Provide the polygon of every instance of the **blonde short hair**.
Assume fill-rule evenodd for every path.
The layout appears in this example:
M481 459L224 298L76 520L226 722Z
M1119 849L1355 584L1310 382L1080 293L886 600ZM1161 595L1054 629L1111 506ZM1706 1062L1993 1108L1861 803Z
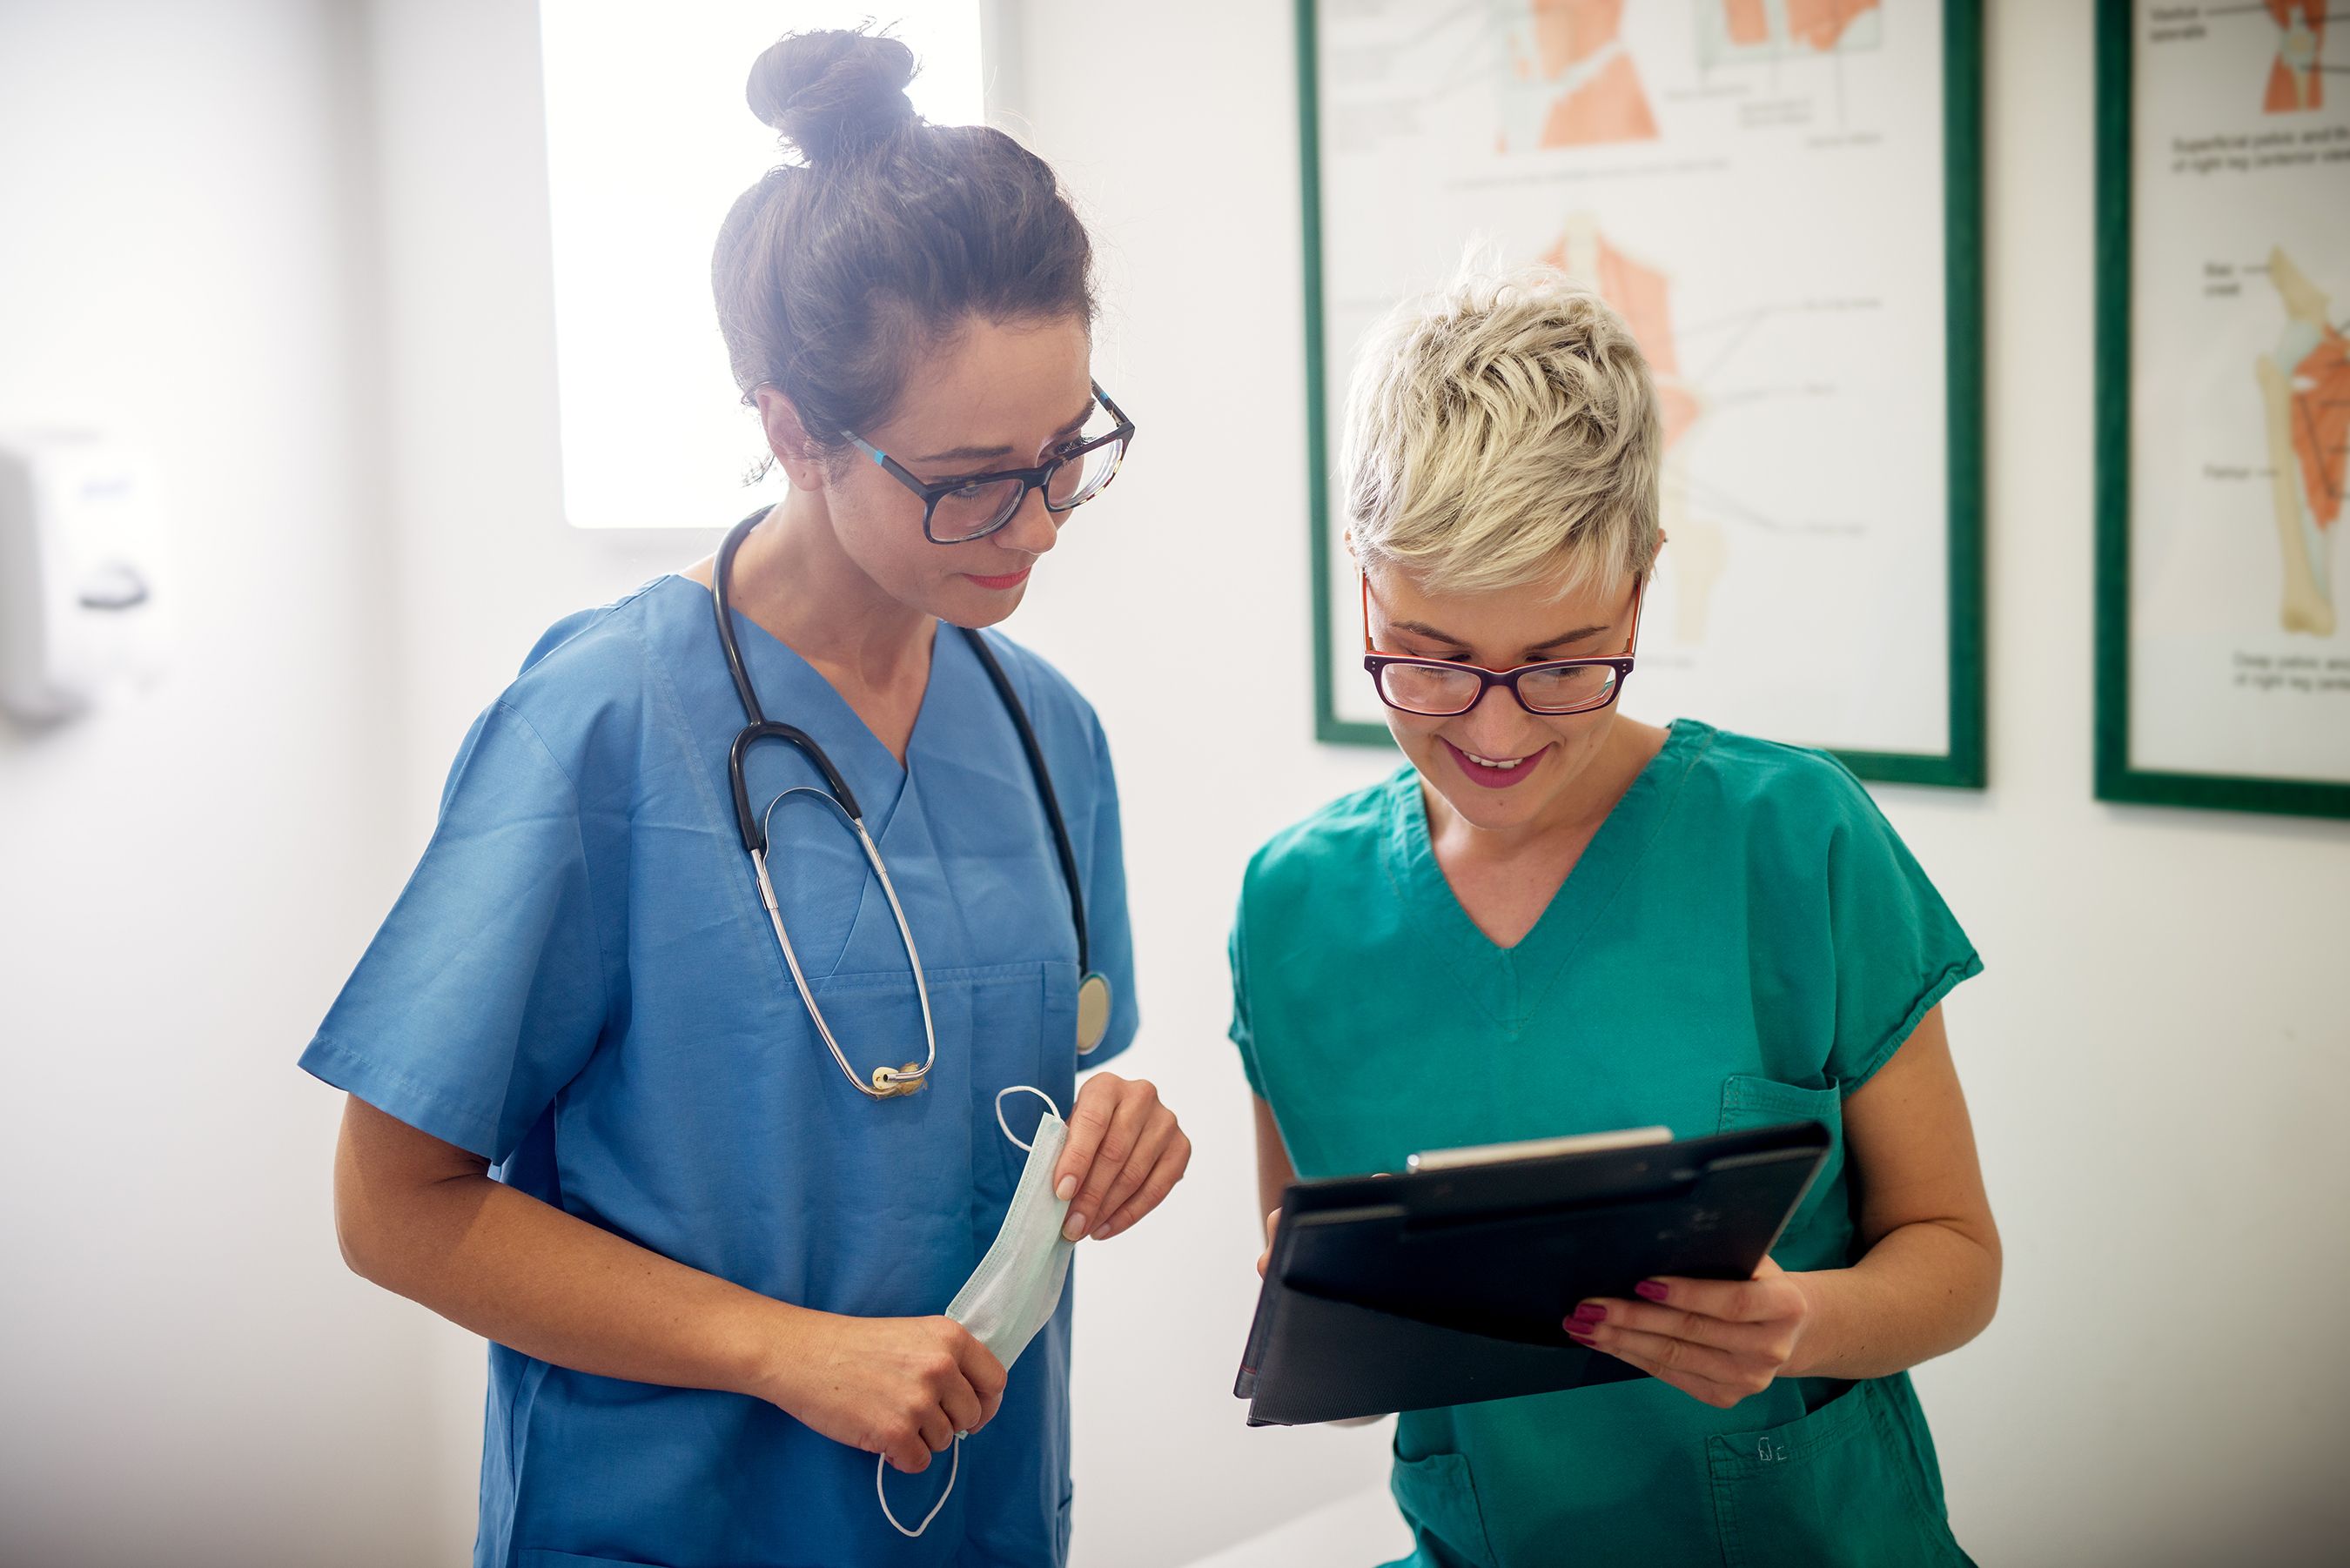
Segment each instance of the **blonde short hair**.
M1555 580L1562 596L1583 588L1605 592L1652 566L1659 544L1659 477L1663 444L1656 390L1646 361L1623 319L1594 292L1546 265L1502 274L1469 265L1442 293L1399 306L1367 337L1349 391L1341 453L1341 488L1357 561L1399 567L1428 591L1472 593Z

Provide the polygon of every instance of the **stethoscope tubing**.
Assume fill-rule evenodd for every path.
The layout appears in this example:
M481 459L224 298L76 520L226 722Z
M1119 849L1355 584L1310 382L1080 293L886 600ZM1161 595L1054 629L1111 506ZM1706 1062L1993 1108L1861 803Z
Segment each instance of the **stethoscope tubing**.
M830 1054L851 1085L868 1097L888 1098L919 1090L936 1061L936 1038L923 971L905 912L850 786L813 737L795 726L765 718L734 633L730 592L731 567L743 542L766 514L763 511L743 518L731 528L718 548L711 587L719 639L747 722L729 748L729 781L742 841L753 863L759 892L795 985ZM768 872L769 820L775 805L795 793L819 796L840 814L856 836L889 906L916 980L928 1054L920 1066L875 1067L869 1084L858 1076L820 1010L785 929ZM1081 1037L1089 988L1099 988L1099 1016L1107 1022L1108 983L1091 971L1089 934L1074 846L1034 727L999 660L978 630L957 628L986 672L1014 727L1037 789L1067 891L1077 948ZM785 790L757 814L751 807L744 762L751 748L764 740L781 741L801 753L825 779L827 788L803 785ZM1098 1040L1079 1040L1079 1054L1086 1054Z
M875 1098L912 1092L925 1079L936 1058L936 1038L924 971L908 922L875 843L862 822L825 792L810 785L784 790L771 802L762 818L762 845L750 852L761 897L795 983L826 1046L849 1083ZM780 802L793 794L812 795L841 814L855 835L888 900L916 982L927 1047L926 1060L917 1067L910 1063L905 1068L876 1067L869 1086L858 1076L814 998L782 917L767 868L765 847L766 819Z

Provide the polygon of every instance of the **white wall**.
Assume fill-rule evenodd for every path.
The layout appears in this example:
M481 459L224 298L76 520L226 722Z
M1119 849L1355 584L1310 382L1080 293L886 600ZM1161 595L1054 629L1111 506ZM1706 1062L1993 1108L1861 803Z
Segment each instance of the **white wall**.
M97 422L153 452L178 561L179 659L168 685L140 703L51 732L0 725L0 1562L45 1568L131 1563L418 1563L432 1553L409 1520L428 1468L418 1314L348 1275L335 1252L327 1180L337 1102L293 1065L411 851L389 835L394 673L369 406L370 353L357 296L370 271L357 45L347 7L315 0L14 0L0 8L0 424Z
M374 0L363 6L380 155L389 418L396 445L389 495L399 547L405 711L418 742L400 762L407 826L421 846L451 758L470 721L514 674L541 629L567 612L616 597L649 576L703 555L730 517L715 519L708 535L580 535L562 520L556 436L543 109L534 0ZM612 83L616 112L626 109L626 84Z

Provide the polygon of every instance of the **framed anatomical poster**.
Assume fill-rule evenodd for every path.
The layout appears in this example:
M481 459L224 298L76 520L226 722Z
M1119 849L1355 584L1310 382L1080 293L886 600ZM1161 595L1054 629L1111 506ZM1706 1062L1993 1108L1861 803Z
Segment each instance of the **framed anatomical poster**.
M1317 735L1338 742L1387 741L1377 693L1362 673L1363 637L1332 468L1357 343L1397 300L1440 287L1472 244L1503 265L1549 261L1600 292L1629 322L1659 383L1665 548L1647 596L1626 709L1647 720L1687 715L1765 737L1832 750L1866 778L1975 787L1985 778L1981 504L1980 16L1979 0L1298 0Z
M2339 0L2239 0L2200 5L2101 0L2099 20L2097 794L2113 800L2350 817L2350 552L2340 549L2350 428L2350 13Z

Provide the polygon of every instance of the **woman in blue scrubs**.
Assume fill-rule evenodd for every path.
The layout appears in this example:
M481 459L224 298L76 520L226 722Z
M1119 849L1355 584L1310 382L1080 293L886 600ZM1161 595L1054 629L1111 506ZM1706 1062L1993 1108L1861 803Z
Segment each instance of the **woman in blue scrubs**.
M1423 1568L1556 1568L1567 1564L1964 1564L1946 1517L1931 1436L1907 1369L1970 1340L1993 1313L2002 1257L1941 1015L1942 998L1981 968L1968 937L1864 789L1831 757L1679 720L1661 729L1623 716L1617 700L1634 672L1642 592L1659 560L1659 408L1648 369L1621 320L1590 292L1540 272L1467 280L1370 337L1350 400L1344 489L1361 592L1366 667L1408 765L1276 836L1249 865L1232 940L1235 1039L1256 1097L1260 1189L1268 1209L1292 1179L1401 1169L1412 1152L1663 1124L1682 1137L1815 1119L1833 1135L1827 1162L1753 1280L1649 1279L1624 1298L1561 1302L1558 1334L1651 1376L1544 1396L1403 1413L1391 1481ZM1819 680L1796 627L1742 657L1748 680Z
M1066 1559L1070 1508L1067 1294L1008 1375L975 1335L942 1314L1004 1223L1024 1155L997 1125L1000 1092L1031 1085L1069 1114L1068 1146L1051 1173L1070 1238L1115 1236L1152 1210L1183 1173L1191 1146L1149 1085L1096 1072L1079 1091L1079 940L1039 771L1067 828L1091 961L1115 997L1089 1064L1116 1055L1137 1029L1116 792L1104 735L1089 705L1043 659L989 635L1010 701L962 631L1004 619L1131 433L1091 381L1089 243L1046 166L995 130L920 123L902 95L913 61L901 44L852 33L787 37L754 68L751 103L801 154L745 192L722 231L712 273L726 343L790 491L743 536L728 574L735 642L764 716L806 732L856 797L920 956L920 990L889 899L834 808L795 789L829 784L794 745L763 742L744 757L746 796L765 821L776 912L847 1067L834 1059L778 942L734 814L728 754L746 715L718 634L709 562L552 627L463 742L424 857L306 1054L302 1065L350 1095L336 1165L337 1227L353 1268L491 1339L477 1564L1036 1564ZM918 1091L875 1097L862 1081L929 1060Z

